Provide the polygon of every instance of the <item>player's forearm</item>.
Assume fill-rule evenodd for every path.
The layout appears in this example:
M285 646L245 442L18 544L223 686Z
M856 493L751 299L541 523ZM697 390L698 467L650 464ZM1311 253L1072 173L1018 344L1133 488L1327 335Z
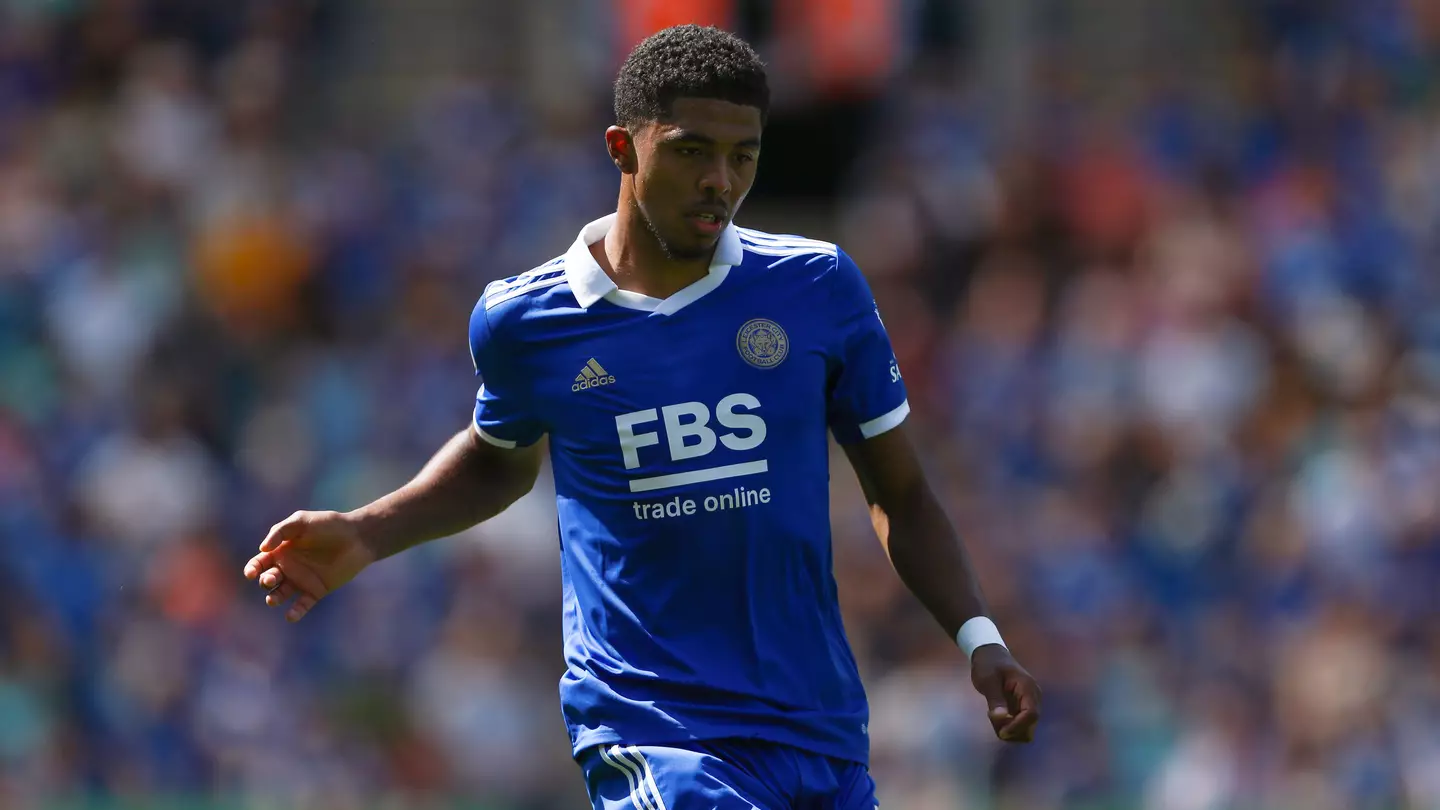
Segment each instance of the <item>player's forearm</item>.
M954 527L928 486L921 482L899 502L884 511L888 519L888 536L885 544L892 564L903 582L952 638L968 619L987 615L988 609L970 559Z
M485 444L470 429L459 433L443 446L410 482L393 492L349 514L356 524L363 541L382 559L419 544L458 533L500 513L532 488L538 471L538 454L534 448L502 451Z

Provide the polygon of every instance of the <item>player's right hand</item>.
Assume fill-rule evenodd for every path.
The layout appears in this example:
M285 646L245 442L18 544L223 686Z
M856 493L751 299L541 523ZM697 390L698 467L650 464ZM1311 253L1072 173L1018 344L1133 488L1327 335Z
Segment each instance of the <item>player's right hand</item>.
M265 599L267 606L280 607L295 598L285 616L289 622L299 621L323 598L351 580L376 559L375 554L365 545L355 524L344 514L331 511L312 512L299 511L272 527L256 554L245 566L244 573L247 579L254 580L267 592Z

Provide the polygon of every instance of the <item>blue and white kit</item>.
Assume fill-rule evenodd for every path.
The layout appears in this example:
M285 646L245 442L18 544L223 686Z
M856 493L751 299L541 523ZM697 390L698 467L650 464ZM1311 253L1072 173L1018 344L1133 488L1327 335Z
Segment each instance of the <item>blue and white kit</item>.
M558 502L567 671L560 684L563 714L597 807L683 808L662 786L697 779L719 749L769 762L784 790L800 796L810 781L856 799L822 806L874 808L868 775L868 704L841 621L832 569L828 434L845 445L898 427L909 412L904 383L869 287L853 261L832 243L727 226L706 276L664 301L618 289L589 252L614 223L613 215L587 225L567 254L524 274L489 285L471 317L470 346L481 384L473 419L484 440L503 447L528 446L548 434ZM623 794L607 805L600 779ZM770 806L741 799L719 807ZM749 755L724 747L750 742Z

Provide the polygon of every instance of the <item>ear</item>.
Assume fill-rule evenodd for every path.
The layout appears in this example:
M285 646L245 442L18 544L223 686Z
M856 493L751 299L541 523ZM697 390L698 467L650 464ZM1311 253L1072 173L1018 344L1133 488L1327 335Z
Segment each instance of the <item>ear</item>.
M608 152L612 161L623 174L634 174L638 169L638 162L634 138L629 129L619 126L610 126L605 133L605 138Z

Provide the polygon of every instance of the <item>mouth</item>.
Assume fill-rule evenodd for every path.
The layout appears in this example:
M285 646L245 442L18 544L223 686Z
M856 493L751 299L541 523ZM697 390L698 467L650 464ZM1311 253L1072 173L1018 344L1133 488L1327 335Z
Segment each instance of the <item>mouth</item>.
M689 213L686 218L693 228L705 235L713 235L719 233L728 220L723 213L708 210Z

